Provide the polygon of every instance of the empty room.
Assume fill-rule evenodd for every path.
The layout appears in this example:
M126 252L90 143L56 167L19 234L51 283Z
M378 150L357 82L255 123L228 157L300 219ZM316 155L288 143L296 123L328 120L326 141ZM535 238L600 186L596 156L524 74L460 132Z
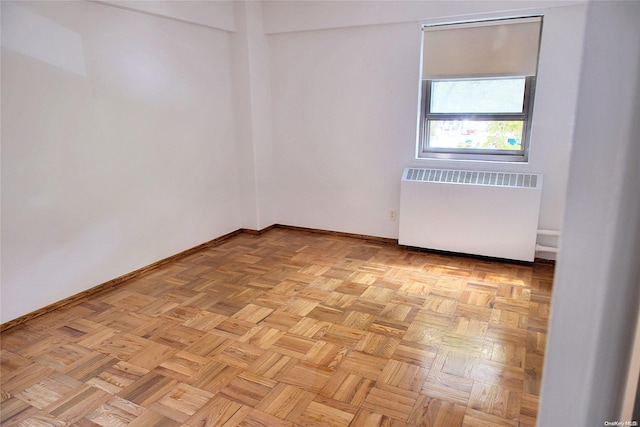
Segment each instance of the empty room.
M494 426L637 425L640 363L640 119L640 1L1 1L1 150L0 425L5 426Z

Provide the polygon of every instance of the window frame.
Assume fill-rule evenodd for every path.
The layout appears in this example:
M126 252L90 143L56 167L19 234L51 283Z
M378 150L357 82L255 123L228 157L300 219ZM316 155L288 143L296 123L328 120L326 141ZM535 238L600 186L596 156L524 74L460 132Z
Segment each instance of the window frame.
M529 145L535 89L536 76L506 76L508 77L464 78L453 78L421 80L421 87L420 132L417 157L423 159L428 158L466 160L478 160L512 162L528 162ZM472 80L497 79L498 78L524 78L525 81L522 112L516 113L431 113L431 83L435 81ZM429 147L429 120L503 121L507 120L523 122L523 132L520 150L488 149L453 148L437 148Z

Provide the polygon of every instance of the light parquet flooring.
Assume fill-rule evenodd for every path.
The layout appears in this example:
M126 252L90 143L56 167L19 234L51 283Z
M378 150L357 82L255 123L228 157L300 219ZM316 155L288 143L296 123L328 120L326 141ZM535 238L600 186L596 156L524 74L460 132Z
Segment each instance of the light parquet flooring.
M1 421L3 426L206 426L535 426L546 337L553 267L546 265L520 265L406 250L396 245L275 228L259 236L242 234L134 279L117 288L34 319L1 335Z

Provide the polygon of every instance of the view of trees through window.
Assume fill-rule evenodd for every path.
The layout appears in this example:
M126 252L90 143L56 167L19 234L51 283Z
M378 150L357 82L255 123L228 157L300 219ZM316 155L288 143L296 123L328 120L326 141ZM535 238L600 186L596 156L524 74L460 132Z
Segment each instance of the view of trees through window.
M522 141L524 120L505 119L505 115L522 114L525 89L525 78L498 78L494 79L454 80L431 81L430 113L431 117L428 121L429 135L429 148L453 148L519 150L522 148ZM441 114L442 119L436 117Z
M429 120L429 146L432 148L455 148L488 149L521 150L523 126L523 121L479 121L475 120L453 121L445 121Z

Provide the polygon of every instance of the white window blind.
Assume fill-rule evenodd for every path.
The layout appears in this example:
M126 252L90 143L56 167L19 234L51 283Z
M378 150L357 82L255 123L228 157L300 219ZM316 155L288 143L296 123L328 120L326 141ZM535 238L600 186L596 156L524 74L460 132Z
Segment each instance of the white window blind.
M424 26L423 57L423 71L422 78L427 80L477 77L526 76L536 76L541 24L541 17L508 19L458 24Z

